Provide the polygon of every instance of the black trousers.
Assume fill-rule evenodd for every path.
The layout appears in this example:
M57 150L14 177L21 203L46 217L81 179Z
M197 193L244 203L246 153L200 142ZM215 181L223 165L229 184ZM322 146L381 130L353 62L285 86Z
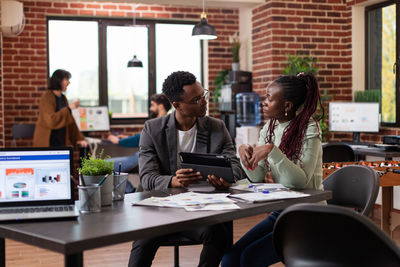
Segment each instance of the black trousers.
M146 239L134 241L132 247L128 267L150 267L157 251L160 245L171 240L175 240L180 237L184 237L196 242L204 244L200 256L199 267L218 267L221 260L225 252L226 252L232 247L232 222L224 223L210 226L200 227L193 230Z

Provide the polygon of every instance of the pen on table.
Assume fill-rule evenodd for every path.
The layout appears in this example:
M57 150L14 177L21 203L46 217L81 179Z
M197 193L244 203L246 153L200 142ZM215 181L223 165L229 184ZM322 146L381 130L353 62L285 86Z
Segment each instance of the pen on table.
M118 175L122 174L121 173L122 164L120 161L118 169Z
M106 174L99 183L98 185L101 186L102 184L108 176L110 174Z
M83 177L82 173L79 171L79 175L78 173L79 177L79 178L81 182L82 187L83 186L86 186L86 184Z
M266 190L261 192L264 194L270 193L270 191Z

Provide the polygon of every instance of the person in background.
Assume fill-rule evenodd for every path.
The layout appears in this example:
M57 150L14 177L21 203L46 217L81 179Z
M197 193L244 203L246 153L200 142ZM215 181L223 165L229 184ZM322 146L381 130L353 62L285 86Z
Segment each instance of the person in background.
M182 169L180 159L179 152L188 152L209 153L225 155L231 159L233 175L237 179L244 178L244 173L236 156L232 141L223 121L206 116L208 91L204 89L192 73L181 71L177 71L168 76L163 83L163 92L175 108L175 112L162 117L147 121L141 134L139 156L139 172L140 180L144 190L157 190L166 191L170 188L181 188L198 183L202 177L199 172L195 172L191 169ZM198 266L205 267L218 267L223 255L232 245L230 223L222 223L209 226L198 227L192 230L169 235L133 241L128 267L150 267L154 257L161 243L170 239L184 237L196 242L202 243L203 247ZM208 182L215 187L221 189L227 188L231 185L221 178L214 175L208 175Z
M318 121L312 117L320 102L319 90L316 78L311 74L300 73L296 76L282 76L271 83L267 88L266 99L263 103L263 111L268 119L260 134L258 146L240 145L239 150L240 160L251 182L271 182L280 183L286 187L298 189L323 189L322 180L322 151L320 131ZM275 211L243 236L224 257L222 261L222 267L250 266L255 267L268 266L282 260L275 254L272 238L273 227L281 211Z
M164 94L154 94L150 99L150 118L166 116L171 107L171 105L167 98ZM134 168L138 165L138 160L139 154L138 152L131 156L119 157L115 157L108 160L114 161L114 171L117 172L119 171L119 166L121 163L121 172L128 172ZM124 147L139 147L140 133L132 136L124 135L109 135L107 139L114 144L120 145Z
M78 108L80 104L79 99L69 104L67 99L64 94L70 82L71 75L67 70L57 69L52 75L49 81L48 90L44 92L40 100L39 107L39 116L35 128L33 143L33 147L68 146L79 145L85 148L88 144L81 132L80 132L72 115L71 110Z

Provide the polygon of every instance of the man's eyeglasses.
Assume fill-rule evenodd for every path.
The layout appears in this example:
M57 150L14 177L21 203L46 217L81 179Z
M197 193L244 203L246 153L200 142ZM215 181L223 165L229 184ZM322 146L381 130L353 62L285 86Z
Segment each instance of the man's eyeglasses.
M204 90L202 95L195 98L188 102L184 102L182 103L191 104L198 104L196 105L200 104L203 99L207 101L208 101L209 95L209 90L205 89Z

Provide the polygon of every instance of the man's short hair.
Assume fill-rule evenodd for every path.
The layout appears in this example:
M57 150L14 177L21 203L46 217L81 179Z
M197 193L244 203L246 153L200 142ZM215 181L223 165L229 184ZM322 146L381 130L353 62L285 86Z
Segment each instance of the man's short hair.
M164 107L165 111L169 111L171 107L171 104L167 98L164 94L155 94L151 96L150 101L152 101L159 105L162 104Z
M163 84L162 92L163 92L171 103L175 101L180 101L182 96L184 92L183 87L186 85L191 85L195 83L196 82L196 78L192 73L184 71L176 71L169 75L165 80Z

